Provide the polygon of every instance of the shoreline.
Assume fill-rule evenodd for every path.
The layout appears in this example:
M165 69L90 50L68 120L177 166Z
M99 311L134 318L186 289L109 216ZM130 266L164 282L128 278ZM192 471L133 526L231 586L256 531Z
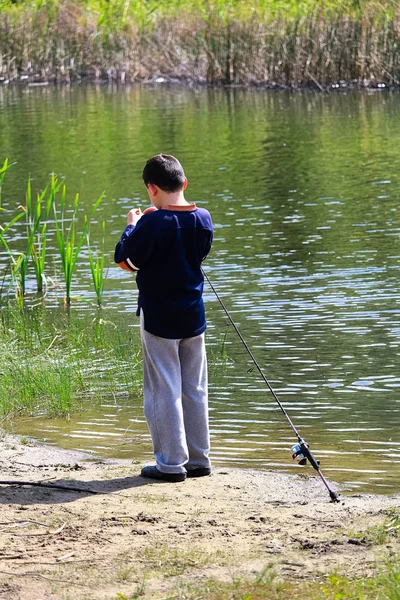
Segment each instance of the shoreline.
M400 85L390 85L384 82L363 84L352 82L331 83L325 86L310 84L295 86L288 86L280 84L262 82L258 83L210 83L202 80L182 79L162 75L146 79L126 82L115 79L88 77L77 79L70 81L46 80L36 79L34 75L26 79L9 79L0 75L0 88L8 89L17 88L25 89L78 87L83 85L105 87L113 87L117 89L124 89L141 86L147 87L172 88L234 90L256 90L280 93L284 92L299 93L344 94L350 92L364 92L368 93L385 92L396 93L400 91Z
M45 446L7 433L1 439L2 480L25 479L80 487L82 492L2 484L0 497L2 529L0 552L3 563L0 579L0 596L23 600L64 599L68 594L76 600L91 598L109 600L118 597L130 598L135 590L144 598L223 598L221 591L214 595L200 595L206 581L209 587L232 585L232 574L244 581L254 581L267 571L285 585L297 586L320 581L328 574L339 571L352 577L365 577L379 571L384 560L400 551L400 540L388 531L386 540L377 542L371 535L372 528L382 527L400 507L400 494L389 496L343 493L338 504L333 504L319 478L252 469L216 468L211 476L174 483L147 480L139 476L141 466L129 460L97 460L83 453ZM89 488L97 491L95 495L82 491Z

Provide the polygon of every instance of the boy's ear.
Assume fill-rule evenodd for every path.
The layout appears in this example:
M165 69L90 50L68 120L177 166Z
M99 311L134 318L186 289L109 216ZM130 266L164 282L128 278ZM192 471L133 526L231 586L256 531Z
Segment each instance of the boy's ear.
M186 177L185 178L183 188L183 190L186 190L188 183L188 181Z
M152 196L156 195L158 190L157 186L151 183L149 183L147 187L150 192Z

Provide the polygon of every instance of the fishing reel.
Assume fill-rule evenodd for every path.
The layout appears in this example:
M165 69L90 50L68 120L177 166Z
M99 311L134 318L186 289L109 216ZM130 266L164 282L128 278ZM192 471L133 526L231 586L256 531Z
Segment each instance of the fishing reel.
M309 460L312 466L318 470L319 464L320 466L320 461L316 461L312 455L307 444L303 440L293 446L291 449L292 453L292 459L295 460L298 464L303 466L307 464L307 459Z
M301 448L300 444L296 444L291 448L292 454L292 459L296 461L299 465L306 465L307 461L307 459L303 452L302 448Z

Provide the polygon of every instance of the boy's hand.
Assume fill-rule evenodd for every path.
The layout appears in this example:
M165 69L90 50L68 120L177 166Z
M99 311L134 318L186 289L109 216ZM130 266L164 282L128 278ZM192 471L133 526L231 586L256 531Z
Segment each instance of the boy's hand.
M127 217L127 224L130 225L136 225L139 220L142 216L143 214L140 208L136 209L133 209L128 212Z

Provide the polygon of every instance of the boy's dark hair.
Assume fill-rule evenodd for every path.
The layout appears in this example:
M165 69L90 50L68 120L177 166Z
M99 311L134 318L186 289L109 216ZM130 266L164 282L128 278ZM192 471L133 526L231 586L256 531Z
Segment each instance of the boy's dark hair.
M185 182L185 175L182 166L178 160L171 155L163 154L159 154L152 157L147 161L142 174L143 180L147 188L149 183L155 185L164 191L170 193L176 192L182 190Z

